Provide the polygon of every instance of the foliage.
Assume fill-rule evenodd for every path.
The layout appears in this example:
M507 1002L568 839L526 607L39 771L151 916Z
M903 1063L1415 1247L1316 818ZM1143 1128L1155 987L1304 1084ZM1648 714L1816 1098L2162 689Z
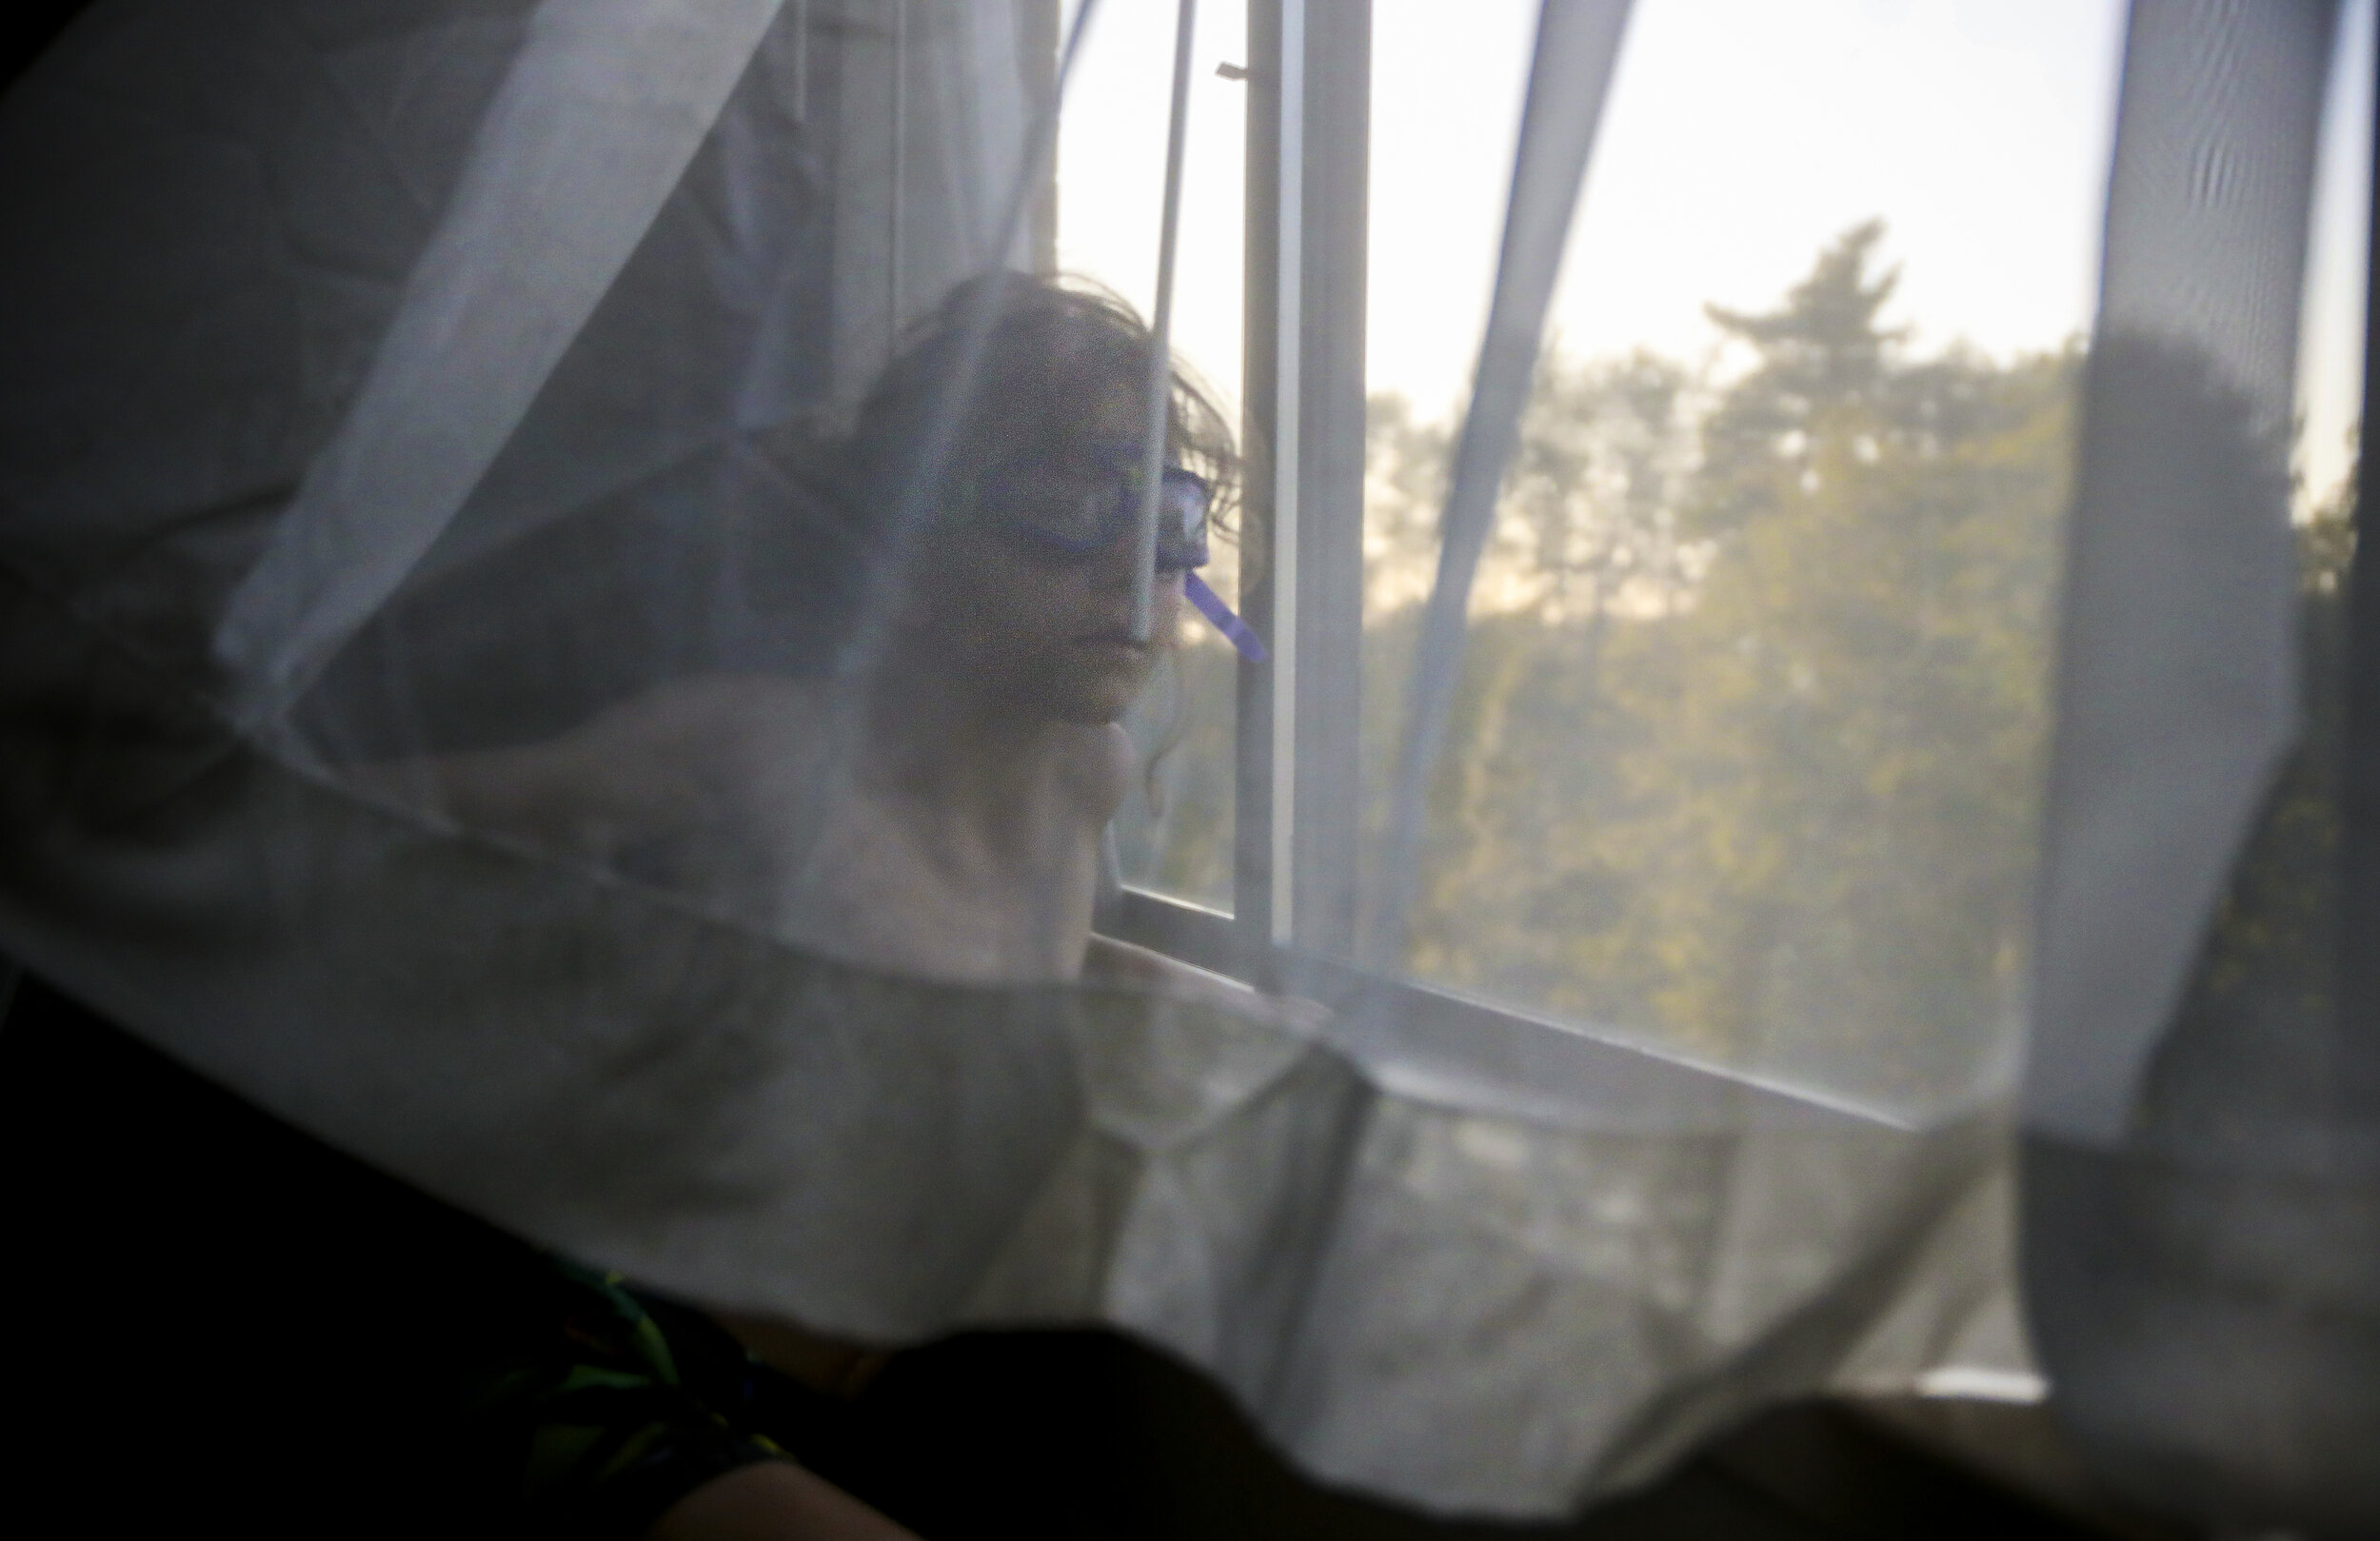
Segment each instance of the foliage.
M1914 360L1879 319L1894 281L1873 266L1879 226L1842 236L1773 312L1710 312L1754 362L1690 420L1686 371L1657 359L1546 366L1501 509L1507 569L1476 626L1453 747L1433 790L1431 841L1410 962L1419 975L1548 1011L1652 1032L1691 1050L1898 1098L1956 1085L1997 1049L2015 1012L2036 811L2059 515L2067 499L2078 349L1997 364L1962 350Z
M1550 350L1527 413L1478 589L1462 693L1436 783L1408 964L1419 977L1520 1005L1656 1037L1690 1050L1895 1100L1956 1090L2006 1046L2016 1005L2036 821L2059 523L2068 496L2081 347L1997 362L1960 347L1920 358L1882 321L1895 276L1876 267L1880 224L1839 237L1773 311L1709 311L1747 366L1718 384L1652 354L1580 363ZM1366 822L1376 846L1453 433L1390 396L1373 402L1367 460ZM1220 744L1185 746L1229 771L1228 690L1211 682L1197 710L1225 719Z
M2254 1165L2325 1162L2320 1133L2339 1117L2335 969L2340 959L2340 857L2345 828L2341 779L2350 645L2347 587L2355 550L2354 470L2311 509L2297 527L2300 720L2296 741L2275 773L2215 909L2171 1029L2152 1062L2144 1117L2152 1139L2171 1149Z

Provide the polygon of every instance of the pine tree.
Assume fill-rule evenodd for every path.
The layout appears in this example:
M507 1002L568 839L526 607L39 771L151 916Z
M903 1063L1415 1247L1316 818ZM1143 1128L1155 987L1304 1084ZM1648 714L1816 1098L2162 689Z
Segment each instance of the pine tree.
M1875 270L1880 225L1848 231L1770 313L1712 312L1753 360L1689 433L1686 372L1655 359L1546 367L1505 492L1492 603L1478 606L1449 758L1433 791L1431 838L1410 962L1426 977L1884 1097L1917 1097L1954 1086L2005 1037L2019 982L2038 781L2058 520L2066 502L2078 348L2001 365L1960 349L1919 361L1882 318L1894 275Z

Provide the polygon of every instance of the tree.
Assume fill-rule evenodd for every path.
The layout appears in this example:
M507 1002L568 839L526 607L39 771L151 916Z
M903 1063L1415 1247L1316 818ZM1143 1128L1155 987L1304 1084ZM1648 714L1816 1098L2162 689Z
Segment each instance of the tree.
M1870 224L1833 243L1774 312L1711 314L1754 358L1696 425L1682 419L1685 372L1655 359L1546 369L1499 515L1503 586L1477 610L1454 745L1432 797L1432 834L1410 960L1425 975L1572 1015L1648 1028L1710 1054L1795 1070L1883 1096L1916 1096L1956 1082L2003 1038L2015 1011L2037 802L2058 523L2066 502L2079 348L1999 364L1961 349L1916 361L1881 317L1894 276L1874 268L1882 227Z
M1885 227L1874 219L1845 232L1820 253L1809 275L1790 290L1781 308L1755 315L1706 305L1706 313L1727 338L1755 349L1757 365L1729 391L1703 427L1704 465L1698 495L1688 507L1697 533L1719 534L1775 507L1778 489L1795 484L1810 469L1818 438L1831 422L1881 408L1891 370L1890 351L1904 340L1904 332L1880 326L1878 317L1897 286L1897 270L1873 274L1869 267Z

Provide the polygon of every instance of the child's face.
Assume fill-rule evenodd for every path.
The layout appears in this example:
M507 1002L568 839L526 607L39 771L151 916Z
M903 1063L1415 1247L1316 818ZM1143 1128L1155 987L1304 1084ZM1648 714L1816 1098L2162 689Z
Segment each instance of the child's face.
M1145 685L1160 654L1175 642L1182 593L1181 572L1158 572L1149 638L1137 643L1130 636L1135 540L1129 526L1096 549L1078 554L1053 551L962 512L944 518L912 569L910 591L920 631L931 637L933 658L990 699L1036 719L1097 724L1119 721ZM1121 391L1108 393L1081 424L1071 424L1033 460L1047 465L1052 499L1081 498L1083 480L1106 474L1107 462L1090 448L1133 443L1141 433L1140 403Z

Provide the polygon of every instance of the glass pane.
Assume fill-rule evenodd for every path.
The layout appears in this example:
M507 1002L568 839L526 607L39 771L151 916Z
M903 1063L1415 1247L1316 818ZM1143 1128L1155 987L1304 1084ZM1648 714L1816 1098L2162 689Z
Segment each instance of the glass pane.
M1095 16L1071 80L1058 148L1058 261L1061 271L1097 282L1123 296L1144 316L1154 309L1176 13L1172 6L1109 4ZM1142 761L1114 826L1126 882L1226 911L1232 904L1237 656L1220 633L1193 615L1185 615L1179 647L1127 721ZM1207 386L1237 428L1241 373L1242 246L1246 86L1217 69L1244 59L1247 21L1242 0L1212 0L1199 8L1192 67L1171 341L1178 365ZM1237 522L1226 521L1201 576L1227 603L1238 604Z
M1437 780L1406 965L1422 979L1862 1098L1905 1105L1958 1095L2011 1064L2022 991L2057 563L2084 335L2091 316L2123 11L2120 4L1767 5L1641 0L1631 22L1552 317L1552 336L1473 603L1465 683ZM1422 294L1487 295L1496 249L1486 205L1504 193L1535 7L1479 7L1457 29L1437 7L1380 4L1375 57L1367 717L1375 833L1398 747L1413 632L1436 563L1435 516L1482 315ZM1421 107L1454 83L1492 108L1453 119Z

